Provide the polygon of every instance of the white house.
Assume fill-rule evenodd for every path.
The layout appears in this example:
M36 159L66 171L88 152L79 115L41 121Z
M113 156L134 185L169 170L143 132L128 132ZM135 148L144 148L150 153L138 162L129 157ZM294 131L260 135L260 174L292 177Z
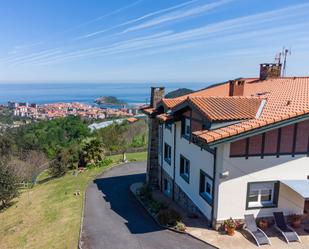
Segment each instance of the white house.
M309 77L280 77L281 64L261 64L260 78L243 78L215 85L187 95L172 99L164 99L164 88L152 88L150 106L142 109L149 116L149 148L147 170L147 182L155 187L159 187L165 194L177 202L191 213L205 218L214 228L230 217L237 219L243 219L244 215L253 213L256 217L273 217L273 212L283 211L285 215L294 214L303 214L306 209L309 210Z

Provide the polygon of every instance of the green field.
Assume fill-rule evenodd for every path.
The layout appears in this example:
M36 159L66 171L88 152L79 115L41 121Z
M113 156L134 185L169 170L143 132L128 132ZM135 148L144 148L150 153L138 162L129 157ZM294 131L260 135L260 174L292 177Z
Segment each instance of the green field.
M104 168L94 168L86 171L76 176L71 172L67 173L64 177L54 179L38 184L33 188L29 190L24 190L22 194L16 199L14 205L0 213L0 248L10 249L11 248L47 249L54 248L60 249L69 248L77 248L81 218L84 194L85 189L88 183L97 175L111 166L118 164L121 155L110 156L113 161L112 165ZM129 161L142 161L146 160L146 152L139 153L126 154ZM45 171L39 178L40 182L48 177ZM73 195L78 189L81 193L80 196Z

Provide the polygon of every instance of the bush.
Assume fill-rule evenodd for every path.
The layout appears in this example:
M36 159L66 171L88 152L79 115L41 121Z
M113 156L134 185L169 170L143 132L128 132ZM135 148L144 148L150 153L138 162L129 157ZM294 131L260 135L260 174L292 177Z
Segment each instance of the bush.
M49 168L50 174L53 177L60 177L64 175L68 170L67 164L63 161L63 159L61 155L61 153L59 153L56 158L51 163Z
M160 212L158 214L158 220L161 225L175 226L177 222L180 222L182 218L180 214L176 211L173 209L166 209L164 210L160 210Z
M176 224L175 228L179 231L184 232L186 229L186 227L184 223L179 221L177 221Z
M3 162L0 161L0 209L7 206L10 201L15 197L18 195L18 191L17 186L18 180L12 169Z
M158 214L160 210L165 209L167 209L168 206L167 205L165 202L161 202L151 199L153 200L151 200L147 203L149 207L149 211L154 214Z
M139 194L140 198L144 201L149 201L153 200L151 188L150 189L149 185L145 185L147 184L143 185L139 190Z
M113 162L113 160L109 158L106 158L99 163L99 167L106 167L112 164Z

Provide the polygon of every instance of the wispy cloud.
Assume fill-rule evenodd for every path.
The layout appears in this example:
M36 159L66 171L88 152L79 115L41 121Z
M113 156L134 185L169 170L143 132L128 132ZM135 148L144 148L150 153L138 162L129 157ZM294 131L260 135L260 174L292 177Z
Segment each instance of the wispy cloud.
M134 2L122 7L112 11L100 16L93 19L85 22L73 27L61 32L61 33L65 33L73 31L89 25L100 21L108 17L110 17L114 15L118 14L135 6L139 4L145 0L138 0Z
M88 38L99 35L118 28L123 27L127 25L135 23L151 17L177 9L190 5L198 1L199 0L193 0L177 5L157 11L149 13L140 17L127 21L111 27L94 32L74 38L78 40Z
M309 4L301 4L271 11L236 18L209 24L200 27L178 32L174 32L169 30L135 38L123 41L115 42L109 45L66 51L61 49L53 51L45 51L17 59L9 62L26 64L31 62L32 65L47 65L74 60L81 58L102 57L110 55L130 53L134 52L134 57L139 53L156 53L187 49L191 49L198 45L200 48L208 46L210 49L212 44L222 44L222 50L229 44L240 45L245 48L256 43L262 44L266 42L282 42L286 37L291 40L295 40L301 37L308 36L309 30L305 28L309 26L309 21L307 17L309 12ZM287 26L286 22L290 23Z
M231 2L233 0L220 0L222 1L217 1L212 3L196 6L192 8L175 11L172 12L158 17L143 23L127 29L122 32L125 33L133 31L137 31L137 30L149 28L167 23L172 21L176 21L182 19L197 16L221 6Z

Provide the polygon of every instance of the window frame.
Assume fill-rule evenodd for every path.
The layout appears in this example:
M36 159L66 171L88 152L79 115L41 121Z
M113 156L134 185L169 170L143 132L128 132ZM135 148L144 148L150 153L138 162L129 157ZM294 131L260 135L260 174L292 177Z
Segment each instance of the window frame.
M164 143L164 161L170 165L171 165L172 151L172 147L168 144L165 142ZM165 150L168 149L169 149L169 151ZM166 156L170 155L169 156L169 157Z
M182 155L180 155L180 175L188 184L190 181L190 160L185 157ZM188 168L188 173L184 173L187 171L186 168L187 170ZM182 163L183 161L183 165Z
M190 138L192 129L191 124L191 119L185 116L184 115L181 121L182 125L181 130L181 136L186 139L189 140ZM187 132L187 128L189 127L189 132Z
M213 205L213 201L214 187L214 179L209 175L202 170L200 170L200 176L199 189L199 193L202 198L211 206ZM207 183L209 183L210 180L211 183L211 191L208 195L208 193L206 190ZM202 181L203 177L205 179Z
M248 182L247 185L246 207L246 210L259 209L270 208L274 208L278 207L278 202L280 187L280 182L278 181L262 181L260 182ZM251 187L255 185L261 185L265 184L265 186L271 184L273 184L272 192L271 203L264 203L261 201L262 191L265 190L269 190L265 188L261 188L255 191L259 192L258 193L257 198L258 196L258 200L255 206L253 201L253 205L250 205L250 201L249 202L250 194Z
M172 192L172 185L168 179L166 178L164 178L163 185L163 191L166 195L170 196Z

